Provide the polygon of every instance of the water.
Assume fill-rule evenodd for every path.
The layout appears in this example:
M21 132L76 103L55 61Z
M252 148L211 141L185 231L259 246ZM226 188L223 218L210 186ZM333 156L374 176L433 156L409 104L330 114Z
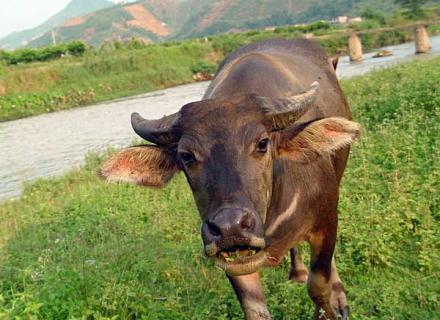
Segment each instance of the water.
M381 69L400 63L405 62L411 59L423 59L427 56L436 55L440 53L440 36L430 37L430 43L432 47L432 51L430 54L416 55L414 54L415 50L415 44L412 42L394 46L385 47L374 51L370 53L364 54L364 61L351 63L348 56L341 57L337 69L337 74L339 78L345 78L357 75L361 75L372 70ZM388 57L378 58L373 58L373 55L378 51L382 49L392 51L393 55Z
M129 145L137 136L133 132L130 125L130 114L135 111L140 113L147 118L156 118L178 111L180 107L189 102L200 100L209 83L203 82L167 89L101 104L43 115L4 123L0 123L0 198L4 199L16 197L20 195L23 182L29 181L39 178L61 175L68 170L83 163L85 155L90 151L99 151L111 146L118 148ZM384 48L393 52L394 56L374 59L372 54L365 54L363 63L350 63L348 57L341 57L337 71L338 77L343 78L359 75L374 69L379 69L414 58L414 43L406 44ZM430 38L433 49L431 55L440 53L440 36Z

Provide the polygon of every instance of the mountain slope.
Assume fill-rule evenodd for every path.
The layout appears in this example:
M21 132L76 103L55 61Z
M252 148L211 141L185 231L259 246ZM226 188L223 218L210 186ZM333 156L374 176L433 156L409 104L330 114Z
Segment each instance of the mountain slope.
M0 40L0 47L9 48L16 48L48 32L55 27L63 23L70 18L77 17L109 7L113 6L112 2L105 0L72 0L65 8L40 25L35 28L13 33Z
M56 16L58 24L57 28L49 27L45 33L39 37L35 37L27 46L40 46L50 44L52 39L50 30L55 30L57 42L66 42L78 39L99 47L104 41L120 40L125 41L134 37L145 42L158 42L162 41L209 35L217 33L258 28L269 26L311 22L322 19L330 19L339 15L357 15L367 8L386 13L391 13L395 7L393 0L282 0L142 0L134 3L123 3L101 10L80 16L72 11L66 22L66 15ZM91 3L99 2L105 7L106 0L73 0L72 3L86 2L90 8ZM21 34L28 36L26 31Z
M67 42L76 39L82 40L92 45L97 46L106 41L119 40L126 40L134 37L148 43L151 42L157 42L167 38L171 35L179 24L179 11L180 1L172 0L145 0L134 3L121 4L83 16L71 19L54 29L56 36L57 42ZM46 33L41 37L30 42L28 45L32 47L46 45L51 42L51 33Z
M364 9L368 7L381 12L391 12L394 7L394 0L336 0L332 1L322 0L246 0L224 0L222 1L199 1L200 6L191 6L196 8L194 14L181 28L174 36L176 38L184 38L190 36L202 36L220 32L225 32L236 29L244 29L261 28L266 26L287 24L304 23L325 19L330 19L336 16L343 15L359 15Z

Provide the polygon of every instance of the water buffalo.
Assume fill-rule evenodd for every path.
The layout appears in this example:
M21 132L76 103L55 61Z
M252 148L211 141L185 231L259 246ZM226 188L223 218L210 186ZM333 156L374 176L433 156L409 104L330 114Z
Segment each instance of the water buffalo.
M178 170L184 173L191 188L202 219L202 236L206 255L216 261L217 265L224 269L238 297L247 319L270 319L258 271L262 266L277 266L288 250L291 254L290 279L307 283L309 295L316 305L314 319L336 319L338 314L348 318L347 299L333 259L337 227L338 188L347 160L349 147L359 135L359 125L352 121L348 105L335 76L336 62L330 60L318 44L305 40L268 40L243 47L229 55L221 64L202 101L189 103L176 113L157 120L146 120L136 113L132 114L132 125L137 135L154 144L127 148L109 159L101 169L101 175L108 180L122 180L146 186L161 186L166 184ZM311 248L311 260L309 272L305 267L296 248L303 241L309 241Z

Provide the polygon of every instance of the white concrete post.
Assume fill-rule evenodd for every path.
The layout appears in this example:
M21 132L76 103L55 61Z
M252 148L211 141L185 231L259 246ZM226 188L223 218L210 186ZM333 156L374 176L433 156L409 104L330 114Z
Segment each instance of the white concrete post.
M425 53L430 52L431 48L429 41L429 36L426 27L421 25L422 26L417 26L415 30L415 38L416 54Z
M349 41L349 49L350 61L361 61L363 58L362 45L361 40L357 33L354 32L350 34Z

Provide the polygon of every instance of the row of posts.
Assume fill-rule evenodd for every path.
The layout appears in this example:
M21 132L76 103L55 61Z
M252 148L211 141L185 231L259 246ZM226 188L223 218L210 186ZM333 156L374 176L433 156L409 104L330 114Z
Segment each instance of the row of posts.
M417 26L415 29L415 40L416 54L425 53L430 52L431 48L429 41L429 36L427 31L426 26ZM353 32L349 38L349 53L351 61L360 61L363 59L363 55L361 39L357 33Z

